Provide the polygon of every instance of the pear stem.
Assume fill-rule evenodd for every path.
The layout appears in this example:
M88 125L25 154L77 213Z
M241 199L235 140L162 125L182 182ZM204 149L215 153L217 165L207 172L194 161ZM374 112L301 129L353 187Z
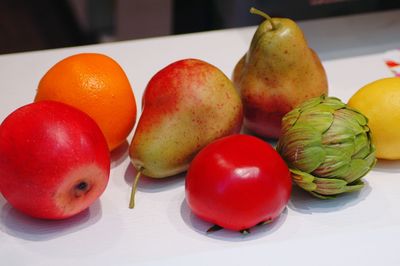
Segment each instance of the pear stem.
M132 209L135 207L135 196L138 184L138 182L142 173L142 168L140 168L137 173L135 177L134 182L132 186L130 200L129 204L129 208Z
M253 7L250 8L250 13L253 14L259 15L263 17L270 22L271 26L272 26L272 30L276 30L276 26L273 21L271 17L262 11L259 10Z

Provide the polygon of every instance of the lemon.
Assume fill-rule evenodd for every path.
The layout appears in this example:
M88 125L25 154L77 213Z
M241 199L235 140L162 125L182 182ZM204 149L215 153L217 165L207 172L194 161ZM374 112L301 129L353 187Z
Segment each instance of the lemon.
M366 85L357 91L349 100L348 105L364 114L369 120L369 126L371 130L372 141L376 148L376 158L393 160L400 159L400 77L392 77L380 79Z

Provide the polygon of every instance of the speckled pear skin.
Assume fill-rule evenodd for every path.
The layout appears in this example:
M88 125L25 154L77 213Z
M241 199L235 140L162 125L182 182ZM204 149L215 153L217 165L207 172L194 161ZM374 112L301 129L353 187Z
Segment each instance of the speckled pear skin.
M253 37L249 50L240 60L235 67L232 79L241 96L244 107L244 125L256 134L263 137L278 138L281 134L281 119L288 112L306 100L315 97L328 94L328 85L326 73L317 54L309 48L302 31L294 21L286 18L272 18L275 28L273 29L270 21L266 20L260 24Z
M161 178L171 176L186 171L192 159L205 145L218 138L239 132L241 128L243 119L243 110L241 100L231 80L216 67L206 62L195 59L185 59L171 64L158 72L150 81L147 86L142 100L143 110L130 146L130 155L132 164L145 175L150 177Z

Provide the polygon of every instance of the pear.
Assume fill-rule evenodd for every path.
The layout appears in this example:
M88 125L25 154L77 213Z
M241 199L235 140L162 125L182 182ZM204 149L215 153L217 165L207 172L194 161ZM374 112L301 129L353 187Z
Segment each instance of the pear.
M146 87L142 100L142 112L133 138L130 145L129 154L133 165L140 174L155 178L162 178L178 174L187 170L190 163L196 154L205 146L212 141L225 136L237 133L241 130L243 118L243 111L241 99L232 82L223 72L216 67L206 62L196 59L185 59L173 63L167 66L154 75Z
M309 47L302 31L295 22L287 18L272 18L257 9L252 8L249 12L263 16L265 20L258 27L253 37L248 51L235 66L232 79L242 98L244 109L244 126L257 135L270 138L278 138L281 133L281 119L287 113L307 99L328 94L328 85L326 73L317 54Z

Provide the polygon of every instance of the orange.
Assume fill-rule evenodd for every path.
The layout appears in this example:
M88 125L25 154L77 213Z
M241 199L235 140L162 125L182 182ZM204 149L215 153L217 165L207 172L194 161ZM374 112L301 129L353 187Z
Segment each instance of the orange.
M66 58L53 65L42 78L39 83L37 92L34 101L51 100L62 102L70 105L87 113L98 125L102 131L107 141L108 145L110 151L122 144L130 133L135 124L137 111L135 97L128 79L124 71L116 61L106 55L93 53L81 53Z

